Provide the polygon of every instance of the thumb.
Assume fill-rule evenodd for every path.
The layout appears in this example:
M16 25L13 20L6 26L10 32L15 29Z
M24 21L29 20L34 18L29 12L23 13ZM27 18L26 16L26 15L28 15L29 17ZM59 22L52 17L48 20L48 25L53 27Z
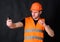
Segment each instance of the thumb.
M9 17L7 17L7 20L9 20Z
M8 16L7 21L12 22L12 21Z
M10 20L12 18L7 17L7 20Z

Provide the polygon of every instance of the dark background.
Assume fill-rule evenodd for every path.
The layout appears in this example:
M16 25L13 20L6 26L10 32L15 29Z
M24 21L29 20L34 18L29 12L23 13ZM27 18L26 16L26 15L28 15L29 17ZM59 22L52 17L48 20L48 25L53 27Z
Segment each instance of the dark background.
M24 36L23 38L24 30L22 26L22 28L14 29L15 30L9 29L6 25L6 21L7 17L11 18L12 19L14 23L24 19L26 16L30 16L30 12L29 9L31 5L34 1L38 1L39 2L43 5L43 9L44 9L42 14L41 17L44 17L46 20L46 24L49 24L51 26L55 33L55 36L51 38L52 37L48 36L48 35L45 31L45 36L44 41L47 42L59 42L60 35L59 37L60 33L59 35L60 30L59 27L60 29L59 23L60 25L59 21L60 23L60 11L59 13L60 9L60 1L58 0L0 0L0 42L23 42L23 40Z

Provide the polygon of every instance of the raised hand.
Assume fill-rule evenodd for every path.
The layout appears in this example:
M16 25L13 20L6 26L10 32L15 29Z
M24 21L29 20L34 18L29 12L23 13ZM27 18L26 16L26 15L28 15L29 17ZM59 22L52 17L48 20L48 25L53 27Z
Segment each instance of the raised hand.
M9 19L9 16L6 21L6 25L9 27L13 26L12 25L12 19Z
M41 20L37 21L44 26L46 25L45 22L46 21Z

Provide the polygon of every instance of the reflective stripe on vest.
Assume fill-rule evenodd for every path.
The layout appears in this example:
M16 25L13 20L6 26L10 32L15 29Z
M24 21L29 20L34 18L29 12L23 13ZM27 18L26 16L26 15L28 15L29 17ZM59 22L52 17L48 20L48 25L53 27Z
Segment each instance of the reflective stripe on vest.
M24 39L34 39L34 38L39 40L43 40L43 38L42 37L32 36L25 36Z
M43 32L43 30L33 29L29 30L31 29L28 29L24 31L27 32Z

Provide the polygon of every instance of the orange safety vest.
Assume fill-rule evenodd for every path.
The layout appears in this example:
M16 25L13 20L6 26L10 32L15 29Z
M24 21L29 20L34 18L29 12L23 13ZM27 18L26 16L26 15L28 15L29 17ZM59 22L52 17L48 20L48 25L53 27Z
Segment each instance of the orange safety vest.
M44 35L43 30L44 32L44 26L41 24L37 22L36 26L33 19L31 18L33 17L27 17L26 19L25 17L25 22L24 35L24 42L43 42ZM43 19L42 19L40 20L45 20ZM39 21L39 20L38 19L38 21Z

